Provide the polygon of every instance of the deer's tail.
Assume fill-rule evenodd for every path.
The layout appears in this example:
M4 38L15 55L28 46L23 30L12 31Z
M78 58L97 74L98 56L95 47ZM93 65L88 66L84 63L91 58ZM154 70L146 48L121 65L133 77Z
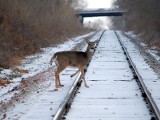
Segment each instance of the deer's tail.
M52 65L54 57L54 55L50 60L50 65Z
M50 61L50 65L52 65L53 61L55 62L56 66L59 66L57 59L58 55L55 54L51 59Z

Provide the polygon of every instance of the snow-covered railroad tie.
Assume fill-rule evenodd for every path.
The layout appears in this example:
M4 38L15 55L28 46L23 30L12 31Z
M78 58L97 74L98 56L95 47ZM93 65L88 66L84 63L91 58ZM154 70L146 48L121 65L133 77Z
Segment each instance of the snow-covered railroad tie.
M67 103L64 107L65 109L67 105L67 111L68 109L68 104L70 108L71 107L65 115L58 117L59 112L56 113L54 120L58 119L75 120L107 120L152 120L156 119L159 120L159 106L156 104L160 103L155 97L156 96L149 95L151 99L147 96L150 93L145 85L146 90L141 86L144 86L136 82L140 79L134 76L140 76L139 72L132 69L137 67L136 66L131 68L130 59L126 55L126 54L122 48L123 47L120 43L118 38L114 31L106 31L101 38L97 48L93 57L88 67L86 74L86 78L90 87L91 88L86 88L82 85L77 92L71 106ZM62 109L62 107L59 108ZM62 111L65 112L65 110ZM156 103L155 100L156 99Z

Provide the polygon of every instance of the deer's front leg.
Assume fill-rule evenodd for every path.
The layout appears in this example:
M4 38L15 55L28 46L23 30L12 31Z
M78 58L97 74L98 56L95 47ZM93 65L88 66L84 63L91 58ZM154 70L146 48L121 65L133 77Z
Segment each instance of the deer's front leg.
M88 88L89 88L89 87L86 82L85 78L84 67L79 69L81 70L79 71L81 71L84 82L84 86Z

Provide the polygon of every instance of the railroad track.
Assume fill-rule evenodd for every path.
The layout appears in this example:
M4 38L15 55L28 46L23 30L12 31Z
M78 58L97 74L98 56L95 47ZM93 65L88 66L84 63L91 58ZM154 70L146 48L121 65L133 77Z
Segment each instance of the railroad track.
M63 100L60 106L55 115L53 120L58 120L63 118L63 116L62 118L63 114L67 113L70 108L71 104L73 99L76 94L76 93L81 85L82 81L81 79L82 77L80 72L79 74L72 86L65 98L64 101ZM97 47L99 42L105 31L103 31L101 35L97 41L97 43L95 47L96 48ZM87 71L87 66L88 68L89 62L88 65L87 65L85 70Z
M90 85L89 89L81 87L81 72L78 76L70 90L54 116L53 120L59 120L63 119L72 120L78 120L82 119L86 120L90 119L97 120L107 119L108 120L160 120L160 113L157 105L156 104L154 99L149 91L146 86L141 76L129 55L120 38L116 31L105 32L105 30L100 37L98 46L88 68L88 72L86 73L86 77L88 81L88 85Z
M148 104L149 102L150 108L152 112L155 116L154 117L158 120L160 120L160 112L157 105L156 104L152 96L151 95L151 94L148 90L144 82L143 81L143 80L140 74L136 68L136 67L131 58L128 52L127 51L127 50L124 46L120 39L120 38L116 32L115 33L121 45L125 55L126 55L128 61L131 69L132 69L134 76L138 83L138 84L140 87L142 91L142 95L146 101Z

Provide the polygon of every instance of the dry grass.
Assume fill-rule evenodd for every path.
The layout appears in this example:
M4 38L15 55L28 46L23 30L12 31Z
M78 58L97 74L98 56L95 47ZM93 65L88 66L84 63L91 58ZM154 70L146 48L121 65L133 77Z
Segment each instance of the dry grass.
M14 83L13 82L6 80L4 80L0 79L0 86L6 86L8 84Z
M65 0L0 0L0 67L7 68L14 65L18 63L19 59L23 58L26 55L32 54L36 52L39 52L41 47L44 47L61 42L67 38L69 38L81 33L85 31L84 30L80 24L77 17L75 15L74 11L70 6L69 4L65 3Z

